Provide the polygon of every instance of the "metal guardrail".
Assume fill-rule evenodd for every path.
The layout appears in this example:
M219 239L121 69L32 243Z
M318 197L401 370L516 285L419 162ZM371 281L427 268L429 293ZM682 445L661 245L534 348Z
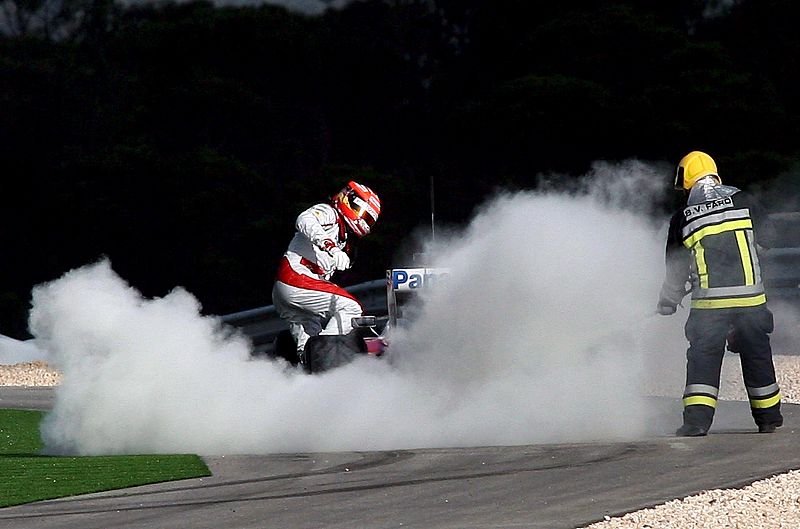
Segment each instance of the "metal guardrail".
M769 302L784 302L792 304L800 308L800 212L794 211L773 213L769 214L770 234L768 241L772 247L760 252L760 259L767 297Z
M782 301L800 305L800 248L770 248L760 253L762 270L768 301Z
M271 351L274 340L280 331L288 329L286 321L280 318L273 304L265 307L256 308L225 315L221 318L224 323L238 328L253 341L254 353L261 354ZM378 316L383 316L387 314L386 279L379 279L357 284L344 288L359 300L366 314Z
M762 267L768 300L796 304L800 309L800 247L772 248L761 252ZM271 351L273 343L279 332L288 328L287 322L279 317L274 305L262 307L238 312L222 316L222 322L238 328L251 339L256 354L262 354ZM344 289L357 297L364 308L365 314L385 317L387 313L386 279L378 279L350 286Z

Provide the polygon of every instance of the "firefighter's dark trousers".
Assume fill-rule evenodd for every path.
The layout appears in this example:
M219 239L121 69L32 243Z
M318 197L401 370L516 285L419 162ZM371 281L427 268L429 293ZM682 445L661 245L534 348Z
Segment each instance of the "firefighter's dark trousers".
M712 422L716 406L720 382L720 374L726 342L730 341L734 351L740 354L744 382L746 387L754 420L757 425L783 422L780 410L780 395L776 380L769 336L773 329L773 316L765 305L743 309L691 309L685 329L690 346L687 352L687 367L686 388L684 394L684 423L708 430Z

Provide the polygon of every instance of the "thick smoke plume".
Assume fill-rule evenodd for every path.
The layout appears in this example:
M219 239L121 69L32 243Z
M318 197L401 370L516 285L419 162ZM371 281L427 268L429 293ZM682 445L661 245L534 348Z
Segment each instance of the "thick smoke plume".
M675 396L682 390L684 310L672 319L652 317L663 272L663 225L652 223L641 211L641 203L652 200L654 169L640 163L618 166L600 165L594 172L627 193L597 196L590 184L579 190L500 194L487 202L465 230L434 249L438 264L452 270L447 284L429 292L417 323L395 334L388 359L364 358L323 375L307 376L279 361L251 360L248 341L224 328L216 318L201 316L199 301L180 287L162 299L146 299L114 273L107 260L78 269L34 290L30 329L66 375L42 430L50 452L88 453L191 452L224 454L518 444L634 438L650 434L648 400L643 397L647 377L653 378L650 356L656 354L668 375L675 377Z

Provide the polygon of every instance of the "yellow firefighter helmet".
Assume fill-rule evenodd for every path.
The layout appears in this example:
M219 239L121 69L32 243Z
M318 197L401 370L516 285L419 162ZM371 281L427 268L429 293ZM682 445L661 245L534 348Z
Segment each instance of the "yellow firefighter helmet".
M681 160L678 166L675 179L675 185L676 189L691 190L695 183L704 177L709 176L714 176L721 183L714 160L706 153L699 151L692 151Z

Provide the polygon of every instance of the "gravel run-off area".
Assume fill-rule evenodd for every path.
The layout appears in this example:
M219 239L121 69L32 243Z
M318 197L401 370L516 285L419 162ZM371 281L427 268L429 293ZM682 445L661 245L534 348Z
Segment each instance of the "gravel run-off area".
M630 513L620 517L608 518L580 529L796 529L800 528L800 469L759 481L740 489L709 490L683 499L677 499L655 507ZM0 365L0 386L55 386L61 383L62 375L45 362L37 361L10 365ZM800 404L800 356L778 356L774 357L777 376L784 402ZM719 399L730 400L748 400L741 379L741 369L737 356L731 354L724 361ZM655 389L652 394L670 395L675 392L675 387Z

